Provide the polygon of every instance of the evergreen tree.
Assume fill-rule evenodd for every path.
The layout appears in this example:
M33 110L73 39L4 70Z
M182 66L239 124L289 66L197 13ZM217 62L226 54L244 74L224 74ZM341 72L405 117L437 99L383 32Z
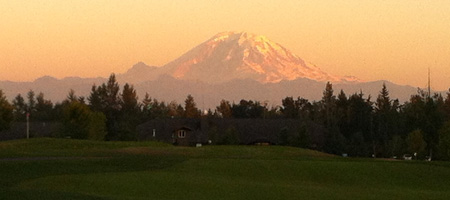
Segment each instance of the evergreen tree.
M121 95L120 104L121 110L119 122L119 128L120 126L119 135L119 140L137 140L137 134L135 128L140 122L140 106L138 102L138 98L136 92L133 87L128 84L125 84Z
M184 116L184 107L179 104L177 104L174 100L167 105L167 116L171 118L175 118Z
M26 116L27 108L24 98L20 95L22 94L18 94L13 101L14 112L13 113L14 115L14 119L17 121L24 121L26 120Z
M449 160L450 158L450 121L448 121L440 128L439 133L439 154L439 158L445 160Z
M198 108L197 109L196 104L193 97L190 95L188 95L185 101L185 106L184 111L185 109L184 116L184 117L189 118L196 118L200 117L200 112Z
M427 151L429 156L432 157L434 152L438 151L439 137L438 131L444 122L445 116L441 110L443 109L445 102L441 102L444 100L439 100L439 95L430 96L424 91L418 88L418 94L412 96L409 102L405 103L404 107L403 112L407 126L405 127L405 131L411 132L416 129L422 130L424 139L427 144Z
M386 153L390 133L388 133L390 130L389 124L389 120L391 109L392 101L390 100L389 93L385 84L384 82L382 88L376 100L375 106L375 121L376 125L375 144L378 148L378 153L380 153L384 156L387 156Z
M35 92L32 90L30 90L27 94L27 98L26 111L30 117L34 119L36 112L36 105Z
M142 103L143 120L154 119L155 119L152 115L153 110L154 106L152 100L149 95L150 94L146 93L143 100L142 101L141 105Z
M296 101L294 101L293 97L287 97L283 99L282 102L281 112L284 118L298 118L299 110L298 106Z
M46 121L55 120L57 119L53 109L53 104L50 100L46 100L44 97L44 95L42 92L38 94L36 98L37 103L36 104L36 113L34 118L39 121Z
M175 104L173 105L177 107L175 107L175 112L173 116L177 117L181 117L185 116L185 110L181 104Z
M302 121L309 121L309 120L313 121L315 117L314 108L313 104L312 104L306 99L300 97L299 96L295 102L295 104L297 108L299 113L298 116Z
M351 95L348 100L347 120L347 126L346 130L348 131L347 136L348 141L349 139L349 147L348 151L349 155L354 156L365 156L370 155L369 150L372 145L371 125L372 115L372 103L370 100L370 96L368 99L364 99L362 91L361 93Z
M375 107L375 133L375 144L378 148L378 153L385 157L391 157L389 149L390 149L389 145L389 141L392 139L393 135L400 131L398 125L400 124L398 120L399 116L398 112L399 106L398 100L391 100L389 96L389 92L385 84L383 84L382 88L376 100Z
M127 114L138 113L140 109L140 106L138 102L138 97L136 91L132 85L131 87L128 83L124 85L123 90L121 95L120 104L122 112Z
M235 118L264 118L264 114L267 110L266 107L262 106L260 102L256 101L255 102L251 100L249 101L245 100L241 100L238 105L233 103L233 104L231 108L232 112L232 116Z
M439 132L440 127L442 127L444 123L444 118L443 114L440 110L439 99L439 95L435 94L433 97L429 97L426 102L425 113L426 117L425 126L424 133L424 137L427 144L427 151L429 155L429 156L433 156L433 152L438 152L439 136L438 130Z
M339 127L339 131L343 134L343 136L349 139L352 134L351 130L350 129L350 123L348 114L349 108L349 100L348 100L346 95L343 90L341 90L336 100L336 110L337 126Z
M444 113L445 121L449 121L450 119L450 88L446 94L446 97L444 101L442 106L442 110Z
M2 90L0 90L0 131L9 129L12 121L13 119L13 106L9 103L4 95Z
M151 119L161 119L170 117L169 114L169 109L165 102L164 101L160 102L156 99L152 99L147 92L142 102L142 107L144 118L144 120ZM176 109L176 105L174 109L175 111Z
M345 152L345 145L346 141L344 136L340 132L337 122L337 113L336 98L333 93L332 84L328 82L326 85L321 102L319 103L322 115L322 121L326 129L324 150L329 153L336 154L341 154Z
M90 108L94 111L102 111L104 110L104 106L101 104L103 103L101 97L102 99L100 92L101 94L101 89L99 88L94 84L91 89L90 95L88 98Z
M75 90L71 89L70 89L66 99L65 101L68 103L75 102L79 100L75 93Z
M106 140L118 140L119 138L120 125L119 123L121 115L121 97L119 93L120 87L116 80L115 74L111 74L107 82L98 87L93 86L91 90L90 96L88 97L89 105L94 111L99 111L103 113L106 117L106 123L107 131Z
M324 117L324 125L328 128L336 128L336 120L335 116L336 108L336 98L333 93L334 92L332 86L331 82L327 82L325 90L324 89L322 100L321 99L322 110Z

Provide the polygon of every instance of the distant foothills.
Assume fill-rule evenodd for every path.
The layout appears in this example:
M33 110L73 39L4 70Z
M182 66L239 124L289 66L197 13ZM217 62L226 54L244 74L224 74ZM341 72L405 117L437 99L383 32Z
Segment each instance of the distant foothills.
M141 99L147 93L152 97L160 100L182 102L186 96L190 94L198 99L200 108L204 109L213 108L223 99L236 103L242 99L252 99L272 105L281 105L280 99L287 96L300 97L312 100L320 100L323 88L328 81L332 83L336 91L343 90L348 94L358 93L362 92L368 96L375 97L384 83L389 89L391 97L402 102L409 100L410 96L417 93L417 88L410 86L403 86L384 80L369 82L365 82L355 77L333 75L323 71L318 67L300 58L279 44L269 40L264 36L243 32L224 32L216 35L166 65L159 67L149 66L141 62L137 63L125 73L116 75L117 81L121 84L127 83L133 85ZM32 82L22 82L0 81L0 87L10 101L18 94L24 94L31 90L44 93L48 99L54 102L62 102L70 90L76 91L79 96L88 96L92 85L99 85L107 80L107 78L87 78L71 77L59 79L48 76L44 76Z
M421 90L411 96L408 102L402 103L397 99L391 98L388 87L384 84L379 90L378 95L371 97L362 92L347 94L342 90L336 92L329 81L322 90L322 97L315 102L304 98L288 96L281 99L281 106L272 106L260 101L248 99L233 102L223 99L213 109L203 110L192 95L187 95L183 103L161 101L147 94L139 101L135 88L128 84L121 86L113 73L106 82L91 87L90 95L77 97L75 90L71 90L63 101L55 104L42 93L37 94L31 90L24 95L18 94L10 103L0 89L0 140L18 139L28 137L58 137L80 139L115 141L144 140L156 140L180 145L195 146L212 144L217 145L241 145L245 144L286 145L317 150L333 154L357 157L407 158L433 160L450 160L450 92L446 96Z

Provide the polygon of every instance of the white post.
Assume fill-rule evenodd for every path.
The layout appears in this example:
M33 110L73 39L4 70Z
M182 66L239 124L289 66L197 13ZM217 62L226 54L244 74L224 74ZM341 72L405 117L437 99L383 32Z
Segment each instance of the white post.
M27 139L29 139L29 118L30 114L28 112L26 115L27 126L26 129Z

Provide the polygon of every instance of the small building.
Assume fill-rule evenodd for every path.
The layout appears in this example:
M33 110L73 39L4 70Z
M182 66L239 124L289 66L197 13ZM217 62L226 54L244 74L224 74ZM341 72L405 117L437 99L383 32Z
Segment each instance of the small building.
M194 130L191 128L183 126L174 130L172 137L173 139L173 144L178 145L186 146L190 145L190 144L193 139L194 136L195 138Z
M138 137L139 140L154 140L171 143L176 145L185 146L199 146L202 144L234 144L257 145L263 145L280 144L280 133L285 132L287 138L298 137L298 132L305 126L309 135L310 148L320 148L324 143L324 128L312 122L302 123L298 120L292 119L226 119L214 118L190 119L176 118L174 119L161 119L151 120L142 124L137 127Z
M154 140L171 143L175 145L186 146L194 146L198 143L205 144L209 141L208 140L204 130L207 129L202 128L202 124L201 120L197 119L183 119L177 118L175 119L163 119L151 120L137 127L138 137L139 140Z

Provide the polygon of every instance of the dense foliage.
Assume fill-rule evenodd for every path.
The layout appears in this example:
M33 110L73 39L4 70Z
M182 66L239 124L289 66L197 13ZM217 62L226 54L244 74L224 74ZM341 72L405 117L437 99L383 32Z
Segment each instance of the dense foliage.
M173 101L169 103L152 98L147 93L141 102L132 85L126 84L121 89L113 73L107 82L99 86L94 85L88 97L77 97L72 89L64 102L55 104L44 98L44 94L40 93L36 96L34 91L29 91L24 99L19 93L10 105L0 90L0 130L9 128L11 121L24 122L28 112L31 121L60 121L63 125L61 136L78 138L112 140L137 140L136 126L151 119L177 118L198 118L202 117L217 118L234 118L238 119L259 118L296 119L300 124L313 123L324 127L325 145L320 150L330 153L361 157L399 157L405 154L415 155L419 159L430 157L442 159L450 159L450 92L444 97L439 94L431 94L419 89L417 94L412 95L409 101L402 104L397 100L390 97L388 89L384 84L375 100L361 92L348 95L341 91L336 95L331 83L327 83L324 90L322 99L318 101L310 101L301 97L286 97L281 100L281 106L269 107L266 103L250 100L242 100L237 103L223 100L218 105L215 110L201 111L197 106L193 96L188 95L183 105ZM288 137L282 129L279 133L279 144L311 148L308 139L308 129L298 130L298 136ZM222 143L240 143L236 139L236 134L234 130L229 130L228 139Z
M13 118L13 108L10 103L5 99L7 98L3 95L3 91L1 89L0 92L0 131L7 129L9 129L11 122Z

